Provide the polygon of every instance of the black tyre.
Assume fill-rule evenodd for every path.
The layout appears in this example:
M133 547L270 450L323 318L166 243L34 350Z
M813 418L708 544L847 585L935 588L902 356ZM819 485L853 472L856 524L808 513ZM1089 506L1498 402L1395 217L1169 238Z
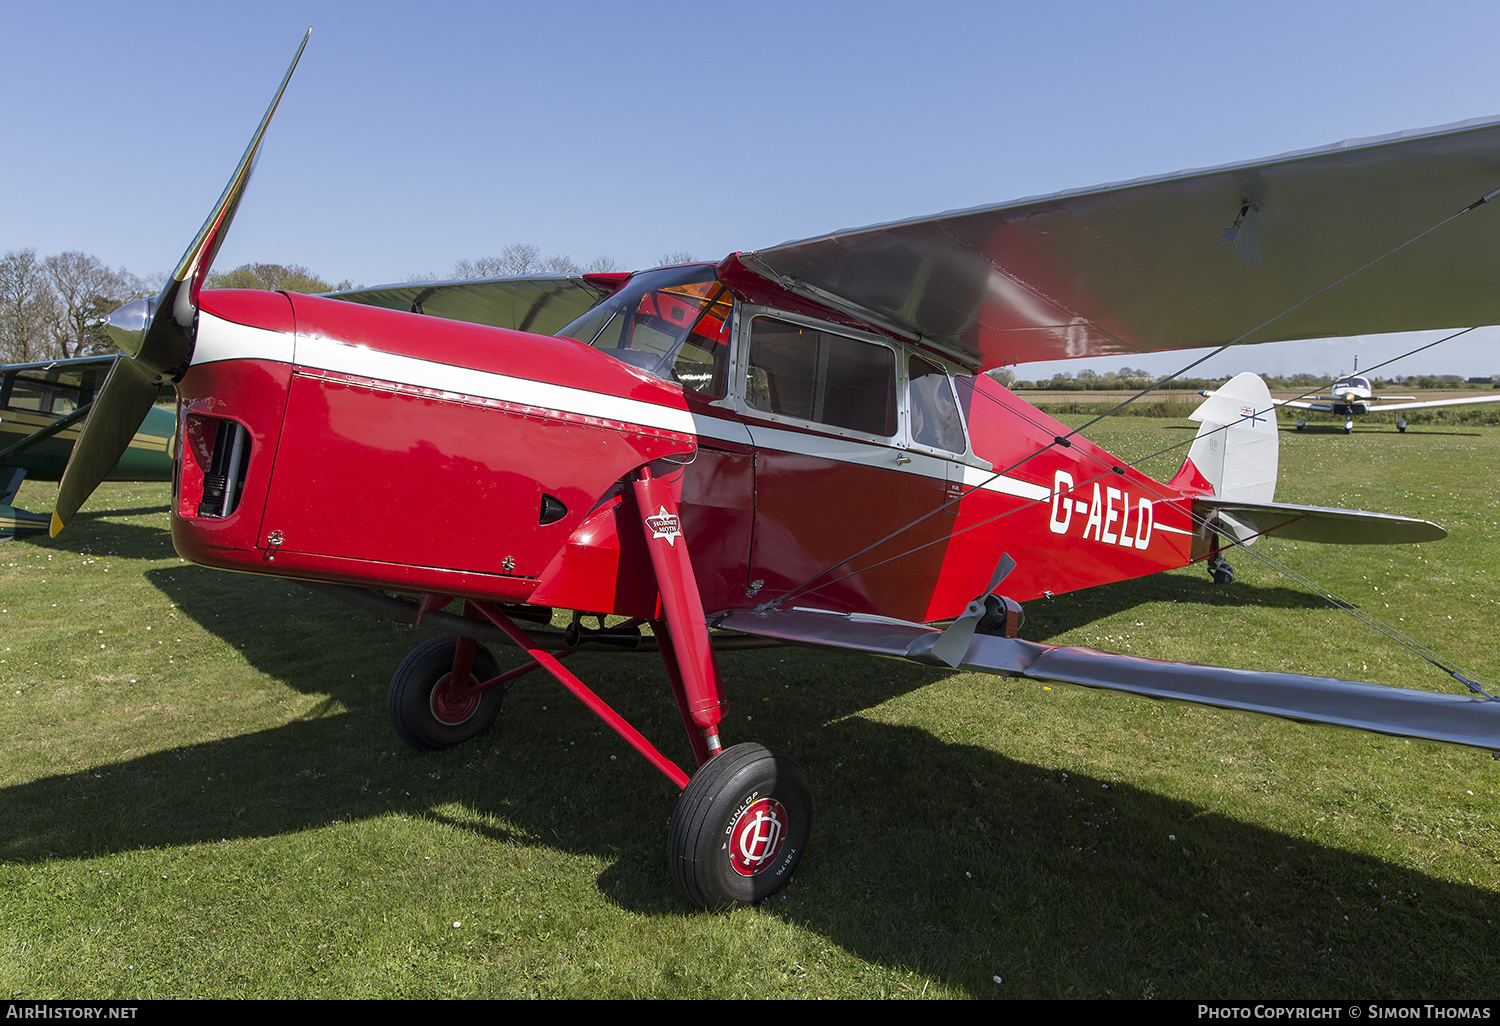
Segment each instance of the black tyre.
M414 648L396 669L388 690L388 712L395 733L417 751L432 751L444 749L481 735L492 725L501 708L502 694L498 689L466 696L452 686L451 677L457 638L446 637L432 639ZM499 672L493 657L483 646L476 646L470 679L476 683L497 676Z
M700 768L683 791L672 816L668 842L669 868L682 896L698 907L713 910L760 901L789 881L807 844L812 818L812 796L801 768L783 752L757 744L745 743L727 749Z

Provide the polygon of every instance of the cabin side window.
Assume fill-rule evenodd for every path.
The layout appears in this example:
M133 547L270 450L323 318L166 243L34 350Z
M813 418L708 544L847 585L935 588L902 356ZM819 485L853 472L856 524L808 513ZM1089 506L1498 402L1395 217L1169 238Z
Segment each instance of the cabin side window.
M12 382L5 395L5 406L9 409L44 412L44 401L51 397L40 390L33 383L17 379Z
M759 316L752 321L745 399L750 408L773 414L889 438L896 433L896 368L894 351L887 347L850 338L815 328Z
M16 377L4 394L4 404L7 408L59 415L65 415L77 409L77 390L53 386Z

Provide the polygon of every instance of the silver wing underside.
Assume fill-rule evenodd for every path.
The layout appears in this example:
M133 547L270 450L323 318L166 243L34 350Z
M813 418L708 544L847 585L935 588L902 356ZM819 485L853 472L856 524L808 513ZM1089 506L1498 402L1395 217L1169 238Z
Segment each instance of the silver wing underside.
M1291 307L1500 188L1500 119L1487 119L1290 153L1261 161L1197 170L845 231L741 255L747 266L785 285L867 317L919 334L967 365L980 368L1070 357L1120 355L1222 344L1246 335L1255 342L1464 326L1497 319L1493 285L1500 263L1500 209L1487 202L1294 311Z
M613 291L577 275L542 276L403 283L329 293L328 298L491 326L554 335Z
M1348 727L1392 735L1500 750L1500 703L1482 697L1404 689L1336 679L1281 673L1268 673L1150 660L1076 647L1055 646L975 634L958 669L1125 692L1160 700L1183 701L1313 723ZM837 647L927 662L936 628L875 617L796 609L787 611L734 612L711 619L722 628L791 643Z

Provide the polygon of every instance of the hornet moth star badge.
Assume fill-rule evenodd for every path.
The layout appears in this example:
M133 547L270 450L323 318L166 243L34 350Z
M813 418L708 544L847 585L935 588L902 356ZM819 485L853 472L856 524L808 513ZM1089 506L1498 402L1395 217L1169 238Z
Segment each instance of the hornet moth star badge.
M662 504L656 513L646 518L646 522L651 529L653 539L664 539L671 545L675 547L675 540L682 535L679 519L676 515L668 512Z

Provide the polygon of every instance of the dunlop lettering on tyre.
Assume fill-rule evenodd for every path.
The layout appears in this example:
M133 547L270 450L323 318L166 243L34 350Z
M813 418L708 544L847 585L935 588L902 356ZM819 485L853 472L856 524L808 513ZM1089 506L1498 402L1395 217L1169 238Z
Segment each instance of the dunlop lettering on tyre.
M801 768L783 752L749 742L729 748L699 769L678 801L669 832L669 864L675 883L690 903L710 910L763 900L789 880L806 845L813 813L810 792Z

